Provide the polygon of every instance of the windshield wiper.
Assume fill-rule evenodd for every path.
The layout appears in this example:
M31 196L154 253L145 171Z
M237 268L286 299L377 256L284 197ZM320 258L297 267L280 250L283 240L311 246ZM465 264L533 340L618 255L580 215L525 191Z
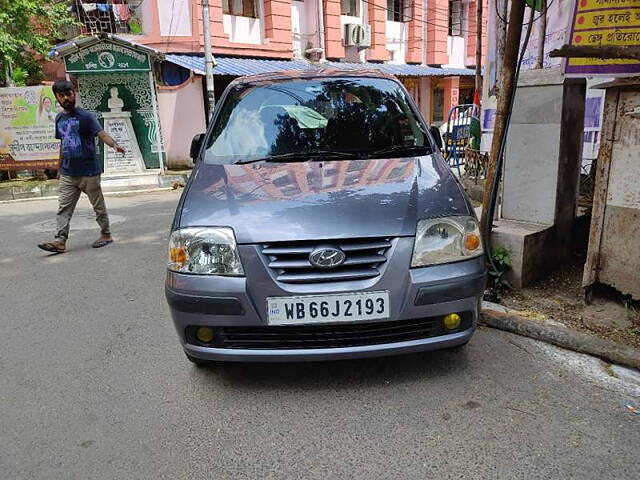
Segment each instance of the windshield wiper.
M317 158L359 158L360 156L354 153L328 150L320 150L322 151L304 152L292 152L268 156L238 162L235 164L248 164L262 162L281 162L293 160L305 161Z
M430 147L427 145L417 146L419 145L396 145L387 147L367 153L367 157L371 158L372 157L385 155L397 153L420 153L424 154L425 152L432 153Z

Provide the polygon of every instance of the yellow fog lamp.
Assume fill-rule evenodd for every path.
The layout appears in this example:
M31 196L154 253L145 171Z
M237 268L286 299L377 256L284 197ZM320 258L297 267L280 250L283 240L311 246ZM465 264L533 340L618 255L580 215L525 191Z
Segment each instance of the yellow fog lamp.
M210 327L198 327L196 330L196 337L200 343L211 343L214 338L214 330Z
M459 328L461 323L461 316L455 313L451 313L443 317L443 324L446 330L454 330Z

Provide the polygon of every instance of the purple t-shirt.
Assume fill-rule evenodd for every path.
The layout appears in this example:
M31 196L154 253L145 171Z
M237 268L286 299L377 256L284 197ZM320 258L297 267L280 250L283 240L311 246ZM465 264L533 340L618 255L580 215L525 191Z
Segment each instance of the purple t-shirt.
M55 121L55 137L61 140L62 146L62 158L60 170L60 174L71 176L93 176L101 174L102 170L97 161L95 146L95 136L103 129L94 115L81 108L76 108L70 113L62 112L57 115Z

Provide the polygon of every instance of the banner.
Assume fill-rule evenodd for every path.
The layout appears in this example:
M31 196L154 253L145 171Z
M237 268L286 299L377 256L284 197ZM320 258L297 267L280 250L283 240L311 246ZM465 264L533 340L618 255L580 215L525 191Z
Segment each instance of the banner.
M574 10L571 35L571 45L578 46L611 46L640 45L640 0L577 0ZM629 59L570 58L566 61L565 72L566 76L577 76L581 77L594 75L611 77L640 75L640 61Z
M0 170L12 170L57 168L59 155L60 142L55 137L55 116L60 110L50 86L33 86L31 87L0 88Z

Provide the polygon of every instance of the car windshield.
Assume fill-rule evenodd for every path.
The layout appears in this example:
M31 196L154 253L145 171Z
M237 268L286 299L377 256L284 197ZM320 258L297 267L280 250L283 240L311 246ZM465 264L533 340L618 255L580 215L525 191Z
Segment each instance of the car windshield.
M217 118L212 132L207 141L204 159L206 163L222 164L245 163L256 161L302 161L310 159L332 157L336 159L349 158L397 157L431 153L431 147L421 124L411 107L404 89L393 80L383 78L349 77L336 77L304 80L279 81L255 85L238 85L230 91Z

